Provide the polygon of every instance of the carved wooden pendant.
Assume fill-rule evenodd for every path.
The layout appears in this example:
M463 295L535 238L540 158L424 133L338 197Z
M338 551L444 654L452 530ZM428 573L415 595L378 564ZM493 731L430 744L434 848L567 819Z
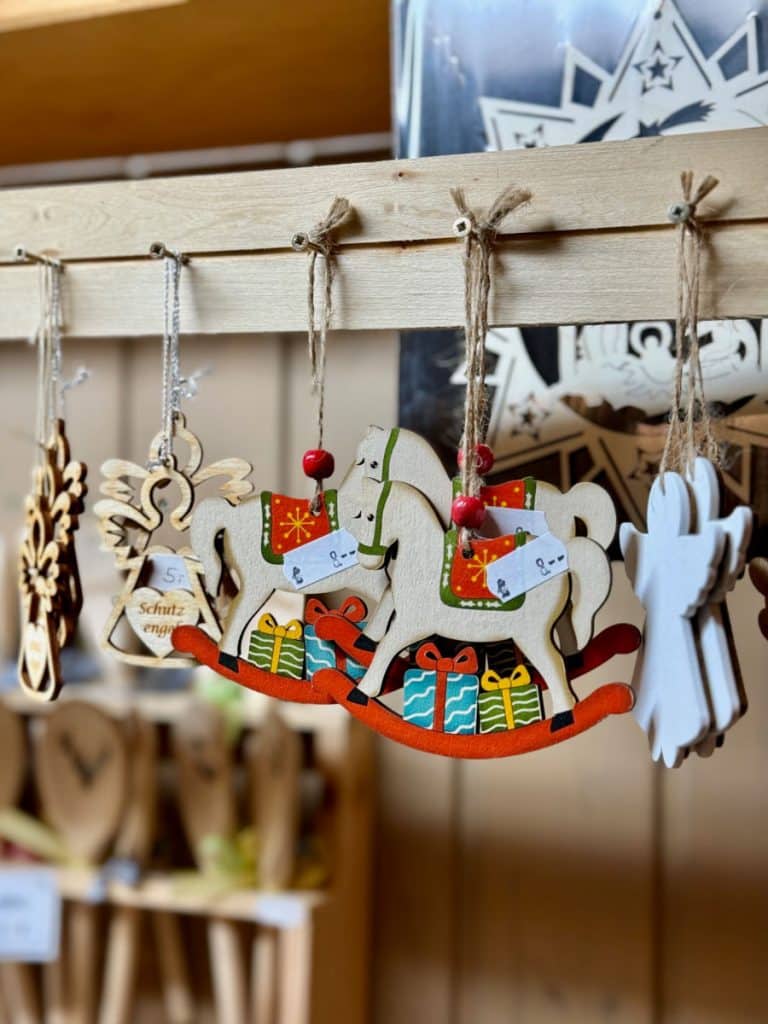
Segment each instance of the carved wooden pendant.
M21 636L18 670L20 685L29 695L42 700L54 700L62 686L58 653L74 636L82 603L82 593L74 543L74 537L86 492L86 468L83 463L72 461L63 420L56 420L51 439L42 451L42 462L35 468L33 488L25 503L25 532L19 559L19 587L22 607Z
M95 505L104 549L113 553L117 567L127 571L127 576L102 633L102 645L128 664L162 667L188 666L189 659L174 653L170 637L177 626L198 626L215 639L221 636L215 601L217 586L212 584L212 595L206 594L202 581L203 567L189 546L177 546L176 540L188 532L196 498L196 489L208 481L219 480L218 492L232 504L251 493L253 485L246 479L252 468L245 460L229 458L203 466L203 451L199 439L186 428L184 417L176 416L174 437L189 448L186 463L180 466L174 454L163 464L159 459L161 435L157 435L151 443L147 467L119 459L108 460L103 466L102 499ZM162 530L166 543L159 542L158 535Z

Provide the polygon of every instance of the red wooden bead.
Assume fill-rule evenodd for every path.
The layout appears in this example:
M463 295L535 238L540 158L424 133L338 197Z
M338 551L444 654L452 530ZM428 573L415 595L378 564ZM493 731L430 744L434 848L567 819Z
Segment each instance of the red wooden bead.
M333 474L335 467L335 461L333 455L329 452L322 449L310 449L305 452L302 460L303 472L308 477L317 480L323 480L328 478Z
M493 467L495 461L495 457L492 449L487 444L479 444L475 446L475 456L477 472L482 476L490 472ZM464 460L463 449L459 449L458 454L458 467L462 468Z
M460 528L477 529L482 525L485 517L485 503L478 497L459 495L453 500L451 514L453 522Z

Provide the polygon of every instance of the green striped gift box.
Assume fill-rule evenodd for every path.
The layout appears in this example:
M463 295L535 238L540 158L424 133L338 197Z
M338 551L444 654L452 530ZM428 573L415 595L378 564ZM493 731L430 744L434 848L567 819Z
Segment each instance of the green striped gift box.
M505 691L498 690L481 692L478 701L479 731L482 734L505 731L511 728L519 728L543 720L543 707L540 688L532 683L528 685L511 687ZM512 710L512 723L508 719L508 708ZM504 693L508 694L508 707L505 703Z

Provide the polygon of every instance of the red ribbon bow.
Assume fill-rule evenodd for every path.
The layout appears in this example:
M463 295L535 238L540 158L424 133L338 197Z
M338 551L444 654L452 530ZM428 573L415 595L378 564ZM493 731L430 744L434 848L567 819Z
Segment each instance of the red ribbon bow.
M473 647L467 646L459 651L454 658L444 658L435 643L428 643L421 646L417 651L415 658L417 666L426 670L442 673L474 674L478 668L478 662L476 652Z
M356 623L364 620L367 614L367 607L360 597L352 595L345 600L339 609L329 609L320 598L310 597L307 601L305 609L305 622L310 625L314 625L319 618L324 615L331 615L344 618Z

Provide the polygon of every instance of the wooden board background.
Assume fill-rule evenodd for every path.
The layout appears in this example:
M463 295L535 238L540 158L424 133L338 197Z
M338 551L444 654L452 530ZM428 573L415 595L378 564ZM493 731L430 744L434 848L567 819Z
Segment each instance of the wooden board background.
M0 34L0 65L5 71L0 99L0 165L305 139L388 130L390 117L388 31L389 3L385 0L293 0L289 4L248 0L197 0L141 6L131 0L123 5L128 13L73 21ZM46 6L55 11L76 6L71 0L2 0L0 13L11 19L26 16L30 21ZM105 10L118 4L97 1L88 6Z
M643 737L630 720L612 721L562 747L499 763L455 764L382 742L378 746L371 980L374 1024L427 1020L448 1024L760 1024L768 1018L768 993L763 978L768 945L768 832L766 647L754 624L759 601L744 581L731 605L752 708L711 762L694 760L675 773L651 766ZM258 486L301 489L300 455L311 439L304 337L232 335L215 339L182 339L184 369L210 364L214 370L186 409L211 458L237 453L253 461ZM85 362L93 379L68 398L73 453L89 462L94 494L101 460L111 455L143 459L149 437L159 423L160 341L110 339L66 343L66 371ZM335 335L329 352L328 441L343 468L368 422L392 423L396 412L397 340L393 333ZM0 439L3 465L0 518L4 538L14 539L32 451L33 350L21 342L0 345ZM95 548L94 525L86 515L81 544L87 603L95 602L110 573ZM336 948L319 959L327 1009L334 988L344 983L344 961L365 951ZM603 623L638 612L621 576L616 596L602 614ZM628 679L627 659L610 666L613 678ZM319 1024L332 1024L331 1012L315 1017Z

